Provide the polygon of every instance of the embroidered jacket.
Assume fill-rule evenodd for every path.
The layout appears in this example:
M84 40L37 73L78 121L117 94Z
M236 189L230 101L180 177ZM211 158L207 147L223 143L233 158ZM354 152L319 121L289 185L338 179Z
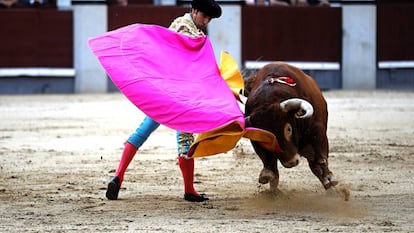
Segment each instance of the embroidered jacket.
M205 35L203 31L197 28L197 27L194 23L190 13L187 13L182 16L177 18L173 21L169 27L169 29L175 31L179 33L193 37L203 36Z

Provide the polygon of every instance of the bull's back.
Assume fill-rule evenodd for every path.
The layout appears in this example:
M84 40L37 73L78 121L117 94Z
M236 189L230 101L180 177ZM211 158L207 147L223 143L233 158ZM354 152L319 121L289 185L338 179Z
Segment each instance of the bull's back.
M302 98L308 101L313 105L315 112L313 118L320 119L326 124L327 122L327 104L325 99L318 85L314 79L310 76L306 74L300 69L287 63L283 62L274 62L265 66L259 70L254 81L252 85L252 90L258 88L263 81L270 75L274 75L280 77L290 77L295 81L296 85L292 87L284 84L277 84L281 86L278 86L276 91L292 94L292 97L297 97Z

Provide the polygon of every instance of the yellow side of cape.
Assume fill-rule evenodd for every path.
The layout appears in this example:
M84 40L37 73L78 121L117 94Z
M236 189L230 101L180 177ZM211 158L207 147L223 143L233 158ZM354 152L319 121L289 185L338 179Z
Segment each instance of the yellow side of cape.
M219 69L221 75L228 85L234 94L236 98L236 99L240 100L239 95L241 90L244 90L244 80L236 62L232 56L228 53L223 51L221 52Z

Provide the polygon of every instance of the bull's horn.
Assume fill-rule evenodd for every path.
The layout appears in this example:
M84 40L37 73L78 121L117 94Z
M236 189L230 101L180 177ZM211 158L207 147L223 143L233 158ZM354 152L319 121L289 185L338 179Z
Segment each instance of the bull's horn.
M292 99L288 99L280 103L280 108L285 112L287 112L291 110L298 109L298 110L295 115L296 115L296 118L308 118L312 116L314 111L312 105L307 101L302 99L296 98L290 98Z

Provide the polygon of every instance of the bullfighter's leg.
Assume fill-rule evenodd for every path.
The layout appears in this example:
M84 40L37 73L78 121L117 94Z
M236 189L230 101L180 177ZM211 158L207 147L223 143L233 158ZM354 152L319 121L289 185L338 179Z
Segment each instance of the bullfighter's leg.
M176 136L178 147L178 163L183 177L184 187L184 200L192 202L202 202L209 199L206 194L200 194L195 190L194 185L194 158L188 158L187 155L190 147L194 141L194 137L192 133L188 133L176 131Z
M124 146L124 150L123 150L120 162L114 176L110 181L107 188L106 197L110 200L117 200L120 188L124 179L124 175L128 166L134 157L139 147L146 141L150 134L158 128L160 124L147 116L136 130L128 139Z

